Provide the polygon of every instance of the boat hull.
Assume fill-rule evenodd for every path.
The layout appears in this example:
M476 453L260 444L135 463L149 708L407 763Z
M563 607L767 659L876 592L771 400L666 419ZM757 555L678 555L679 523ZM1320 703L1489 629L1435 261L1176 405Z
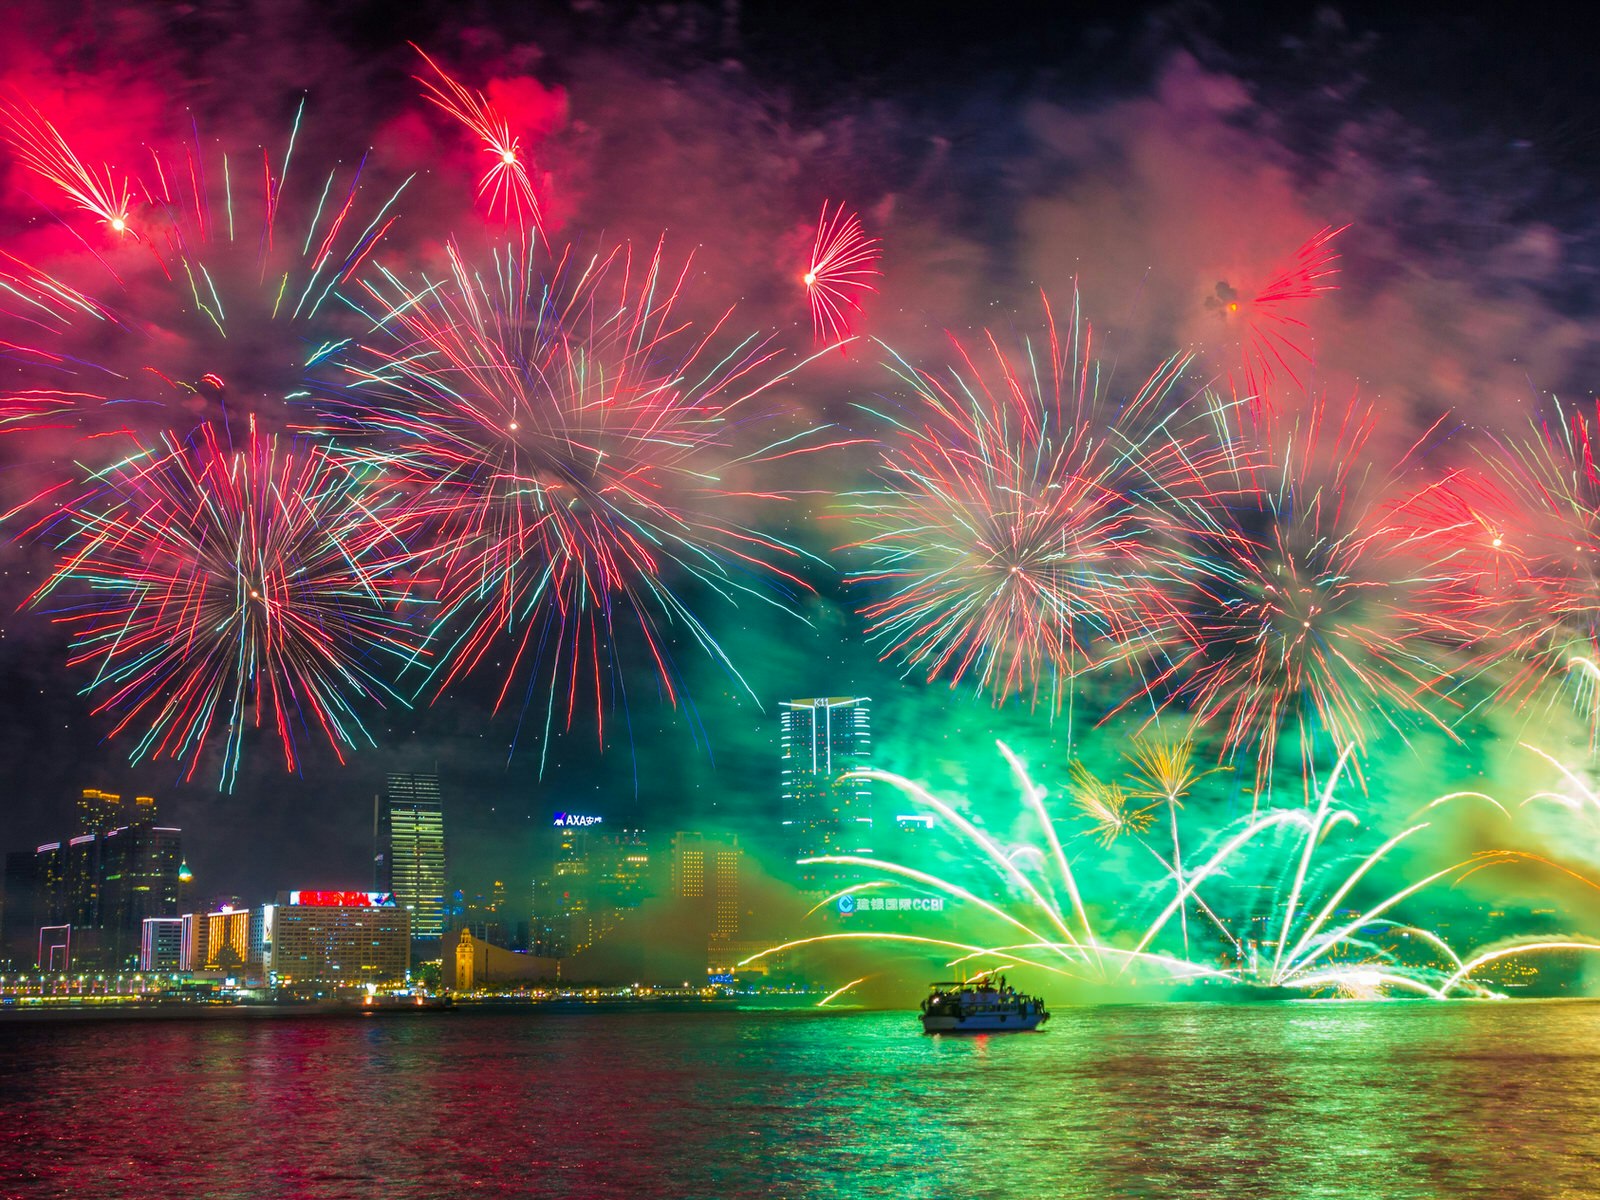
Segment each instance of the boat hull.
M925 1033L962 1033L1023 1032L1037 1029L1047 1018L1047 1013L983 1013L962 1016L931 1014L923 1014L921 1019Z

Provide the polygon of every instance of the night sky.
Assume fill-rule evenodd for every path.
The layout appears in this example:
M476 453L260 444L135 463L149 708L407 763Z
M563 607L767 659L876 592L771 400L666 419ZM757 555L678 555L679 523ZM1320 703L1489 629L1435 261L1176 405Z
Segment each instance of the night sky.
M1433 422L1516 425L1541 397L1590 398L1600 347L1596 334L1600 133L1587 48L1570 31L1446 6L1329 5L1304 13L1270 5L424 4L44 4L12 5L0 58L0 94L28 96L93 158L132 161L150 144L203 137L248 156L281 144L302 96L306 114L296 153L324 172L371 149L367 178L375 190L420 169L377 260L397 271L438 271L447 238L486 247L498 230L475 200L473 147L418 95L416 42L470 86L501 96L528 134L554 241L592 248L625 240L695 257L687 313L702 318L735 303L739 330L772 330L793 354L809 350L809 317L795 279L823 200L845 200L884 247L883 276L856 331L916 362L946 353L945 331L1033 329L1041 287L1064 307L1075 280L1117 381L1178 349L1195 351L1191 391L1220 376L1238 349L1204 302L1222 280L1246 289L1324 226L1341 226L1339 290L1318 301L1308 335L1328 395L1362 395L1380 413L1374 448L1406 444ZM786 469L807 497L762 522L816 554L794 614L684 590L750 687L748 692L687 640L673 647L688 699L670 707L635 646L621 645L629 701L609 715L603 753L589 720L544 737L542 715L524 713L520 686L496 713L494 660L438 698L367 714L376 746L340 767L325 744L306 737L301 775L287 774L269 739L250 741L234 792L218 794L212 769L183 784L170 761L133 764L66 664L66 635L22 604L50 558L48 547L26 540L0 548L0 812L6 850L62 835L69 801L84 786L155 793L184 834L200 892L252 897L285 887L363 884L372 801L386 771L439 771L456 877L470 887L525 874L533 836L554 809L592 810L666 834L697 821L764 830L776 818L776 700L782 696L871 695L880 764L917 778L963 787L997 735L1050 763L1062 735L1047 713L900 676L863 638L829 495L865 487L873 453L861 445ZM153 398L133 419L147 432L195 421L218 406L282 429L295 420L275 386L272 334L213 349L194 314L132 286L158 333L137 347L77 330L73 349L131 377L155 356L179 379L214 371L232 381L225 397ZM864 343L806 368L769 398L787 418L869 438L882 432L863 411L900 402L876 348ZM0 249L53 262L69 253L33 178L0 150ZM77 432L2 435L0 485L7 510L83 452ZM11 387L27 368L0 356ZM1491 751L1473 769L1504 769ZM0 342L29 337L12 322Z

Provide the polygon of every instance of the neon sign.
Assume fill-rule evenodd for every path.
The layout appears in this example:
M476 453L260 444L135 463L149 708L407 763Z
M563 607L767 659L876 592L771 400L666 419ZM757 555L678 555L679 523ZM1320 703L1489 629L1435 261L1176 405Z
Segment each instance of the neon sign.
M943 912L945 897L863 897L845 896L840 898L838 906L840 913L848 915L852 913L897 911L908 912ZM847 907L846 901L852 901Z
M333 890L302 890L289 892L289 905L316 907L395 907L395 902L392 893Z
M555 814L553 823L555 827L585 827L597 825L603 823L603 818L595 815L585 815L560 812Z

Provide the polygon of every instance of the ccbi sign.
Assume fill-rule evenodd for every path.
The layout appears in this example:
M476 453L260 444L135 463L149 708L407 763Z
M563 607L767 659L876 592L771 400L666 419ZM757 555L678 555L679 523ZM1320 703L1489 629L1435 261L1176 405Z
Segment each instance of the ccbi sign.
M944 897L858 897L852 894L847 894L839 898L838 909L842 915L864 912L942 912L944 908Z
M603 818L596 815L586 815L561 812L554 815L554 827L584 827L597 825L603 823Z

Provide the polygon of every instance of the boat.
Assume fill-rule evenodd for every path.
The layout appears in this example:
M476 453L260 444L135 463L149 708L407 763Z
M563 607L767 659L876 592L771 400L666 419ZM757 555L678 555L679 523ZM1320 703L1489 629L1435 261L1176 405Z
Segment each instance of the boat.
M965 1032L1002 1032L1035 1030L1049 1018L1042 999L1021 993L1006 984L1003 976L994 981L942 982L930 984L930 994L921 1004L921 1019L924 1033Z

